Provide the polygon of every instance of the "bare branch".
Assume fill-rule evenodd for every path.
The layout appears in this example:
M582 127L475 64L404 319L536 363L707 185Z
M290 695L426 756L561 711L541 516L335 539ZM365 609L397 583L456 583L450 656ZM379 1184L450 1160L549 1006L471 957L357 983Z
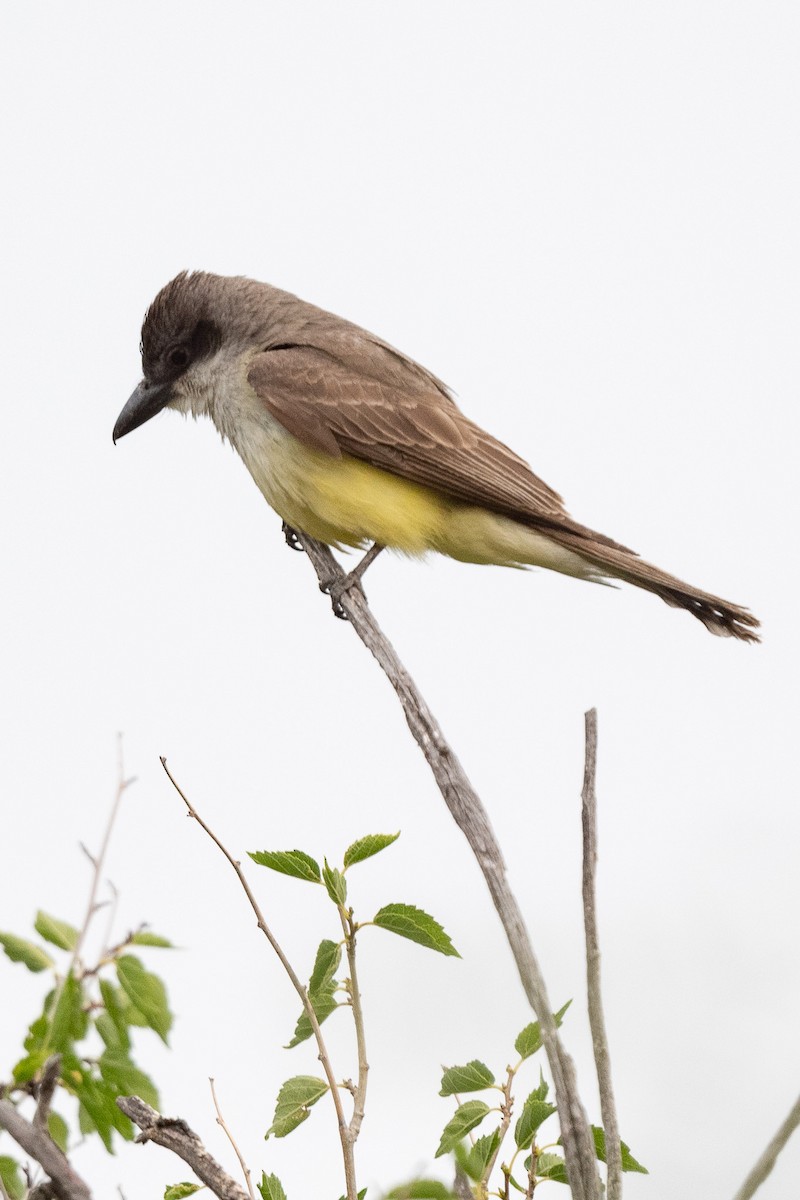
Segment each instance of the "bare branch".
M224 1170L208 1152L196 1133L181 1119L163 1117L138 1097L121 1097L117 1099L118 1108L142 1131L135 1141L141 1143L151 1141L171 1151L189 1165L199 1179L220 1200L248 1200L247 1194Z
M58 1200L91 1200L91 1191L86 1183L73 1168L64 1154L52 1139L47 1131L24 1118L8 1100L0 1100L0 1126L16 1141L23 1151L38 1163L49 1177L51 1186L50 1194Z
M425 757L452 816L466 838L482 870L514 956L524 991L539 1021L556 1092L568 1177L574 1200L596 1200L600 1186L591 1131L577 1089L574 1066L558 1036L546 987L518 904L506 878L505 865L486 810L411 677L374 618L361 589L355 587L337 594L337 600L359 638L375 657L396 692L411 732ZM328 587L332 580L341 581L346 574L327 546L302 534L302 544L322 584Z
M110 839L124 793L134 780L125 780L122 747L122 736L118 736L118 779L115 797L104 834L99 855L95 858L86 848L82 846L93 867L93 874L86 914L73 952L67 977L73 973L80 959L81 952L93 917L100 906L97 902L97 895Z
M37 1105L33 1120L34 1127L39 1130L48 1132L48 1120L49 1110L58 1080L61 1066L61 1057L58 1053L49 1057L43 1068L41 1078L38 1084Z
M788 1115L760 1157L740 1188L735 1195L734 1200L749 1200L769 1175L774 1167L778 1157L794 1131L800 1124L800 1098L799 1096Z
M608 1044L601 995L599 938L596 907L597 818L597 806L595 785L597 752L597 711L593 707L585 715L585 766L582 793L583 863L583 903L586 949L588 1009L600 1096L601 1110L605 1139L608 1200L620 1200L622 1193L621 1151L615 1102L612 1085Z
M186 806L189 816L195 820L218 848L234 870L256 917L258 926L264 934L282 965L300 999L311 1026L318 1049L320 1061L328 1083L336 1114L343 1157L347 1200L357 1200L357 1189L352 1139L345 1116L337 1082L317 1017L306 990L266 922L262 911L242 870L241 865L199 815L170 772L165 757L161 756L160 761L167 776Z
M209 1078L212 1097L217 1116L217 1122L222 1128L236 1155L243 1173L250 1200L255 1200L251 1178L251 1172L238 1147L227 1125L221 1112L216 1093L214 1079Z

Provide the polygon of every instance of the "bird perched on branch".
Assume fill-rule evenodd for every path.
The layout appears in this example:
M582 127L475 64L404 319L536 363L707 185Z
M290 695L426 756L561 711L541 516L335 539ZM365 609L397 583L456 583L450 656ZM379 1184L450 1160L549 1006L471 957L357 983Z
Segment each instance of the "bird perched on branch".
M238 452L264 496L290 529L338 547L371 547L367 563L385 546L416 556L432 550L465 562L514 566L539 566L590 581L622 580L652 592L670 605L688 610L714 634L757 642L758 620L747 610L692 586L640 559L635 552L571 519L559 495L533 473L525 461L469 419L459 409L446 386L425 368L363 329L272 286L245 278L182 272L159 292L144 318L141 347L144 378L125 405L113 429L115 442L165 408L208 417ZM363 571L363 562L350 574L355 580Z

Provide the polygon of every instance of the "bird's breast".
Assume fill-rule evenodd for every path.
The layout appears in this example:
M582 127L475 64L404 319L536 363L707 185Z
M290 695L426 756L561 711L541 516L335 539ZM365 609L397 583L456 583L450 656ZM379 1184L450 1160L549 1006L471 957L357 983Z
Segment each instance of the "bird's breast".
M308 447L284 429L260 404L257 410L241 411L235 423L228 422L227 434L268 503L289 525L329 544L358 547L373 540L411 554L420 554L433 547L444 521L448 502L435 492L348 456L335 458Z

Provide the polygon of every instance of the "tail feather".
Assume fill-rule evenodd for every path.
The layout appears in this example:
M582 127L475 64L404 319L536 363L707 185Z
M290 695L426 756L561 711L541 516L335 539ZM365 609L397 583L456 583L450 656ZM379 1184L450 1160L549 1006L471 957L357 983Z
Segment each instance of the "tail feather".
M761 640L757 631L761 623L747 609L695 588L638 557L634 552L600 537L595 540L587 529L588 537L571 531L562 530L550 535L561 545L577 553L602 574L616 578L653 593L670 606L687 610L700 621L713 634L756 643Z

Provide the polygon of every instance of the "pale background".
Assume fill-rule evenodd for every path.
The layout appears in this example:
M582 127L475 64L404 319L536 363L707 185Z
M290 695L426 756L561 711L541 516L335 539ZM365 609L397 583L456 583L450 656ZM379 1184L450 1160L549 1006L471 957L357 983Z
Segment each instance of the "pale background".
M454 387L468 413L525 455L579 517L695 583L750 606L765 623L762 648L724 642L642 592L596 588L550 575L383 558L368 575L368 596L488 804L556 1004L577 998L564 1029L592 1118L598 1119L585 1014L579 895L579 799L584 708L600 708L600 897L605 995L622 1135L653 1174L627 1178L628 1197L730 1196L798 1093L800 837L797 797L797 384L800 14L795 3L226 3L141 3L5 5L2 18L3 648L0 772L3 793L1 926L24 934L37 906L79 920L89 879L77 841L97 846L115 784L115 732L124 731L126 766L140 780L127 796L108 866L121 895L119 931L144 918L184 948L150 960L166 977L177 1019L170 1053L145 1031L138 1056L162 1084L164 1111L185 1116L233 1171L208 1095L209 1074L253 1169L277 1170L292 1200L342 1193L330 1105L284 1143L262 1142L281 1080L316 1067L311 1049L284 1052L298 1004L256 930L229 868L183 813L157 762L160 754L233 850L300 846L335 857L359 834L403 828L400 843L352 876L351 895L362 915L398 898L430 908L452 935L464 961L443 959L376 930L361 943L372 1077L358 1159L370 1195L429 1165L450 1105L437 1097L439 1065L479 1056L501 1071L528 1010L479 872L445 810L383 677L317 591L310 565L284 547L278 521L212 428L165 415L113 448L110 428L139 375L137 347L142 312L159 287L185 266L264 278L362 323L424 362ZM75 1157L100 1196L152 1197L188 1171L159 1148L126 1147L112 1160L87 1145ZM303 975L328 912L315 890L253 869L258 894ZM0 1057L6 1077L43 983L2 960ZM762 1191L765 1200L796 1196L800 1136ZM342 1016L329 1024L340 1075L354 1070Z

